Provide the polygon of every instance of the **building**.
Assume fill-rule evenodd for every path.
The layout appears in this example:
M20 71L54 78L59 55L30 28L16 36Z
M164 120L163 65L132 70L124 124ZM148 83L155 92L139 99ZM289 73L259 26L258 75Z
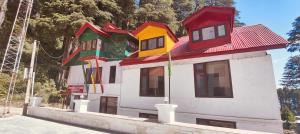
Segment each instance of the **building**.
M288 42L261 24L241 27L234 27L234 8L228 7L204 7L185 19L183 23L188 35L183 37L177 38L167 25L156 22L146 22L135 30L131 32L119 29L112 24L108 24L101 29L93 30L92 25L85 26L76 34L80 41L84 41L81 36L87 35L92 30L93 35L97 35L97 39L107 34L112 43L120 38L109 37L122 34L123 46L129 46L130 50L124 49L124 55L120 56L114 53L109 57L98 55L91 58L82 57L82 50L75 51L63 64L71 66L68 81L69 86L77 86L83 88L86 93L88 88L89 111L124 115L136 117L151 118L157 118L157 112L154 104L165 103L165 96L170 96L170 102L178 105L176 112L176 121L224 127L279 133L283 133L279 102L278 101L271 57L266 50L284 48ZM85 84L84 76L91 77L81 70L88 72L89 65L102 67L102 76L98 84ZM83 65L77 65L73 62L87 60ZM99 77L95 71L94 80ZM110 79L115 79L115 83L110 83ZM90 91L94 88L95 92Z

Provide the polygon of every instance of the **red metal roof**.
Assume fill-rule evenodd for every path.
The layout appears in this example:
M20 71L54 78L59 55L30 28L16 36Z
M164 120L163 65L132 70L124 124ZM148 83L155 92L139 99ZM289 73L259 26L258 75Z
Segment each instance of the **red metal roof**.
M260 24L259 25L247 26L234 28L231 34L231 43L226 44L219 46L206 49L201 49L195 50L188 47L189 37L185 36L180 38L171 51L172 59L173 60L185 59L192 58L209 56L229 54L234 53L238 53L256 51L266 50L280 48L284 48L289 43L285 39L280 36L276 34L266 27ZM165 61L169 60L167 54L160 55L154 56L149 57L141 58L131 56L131 57L123 59L120 64L124 66L125 65L139 64Z
M235 8L233 7L228 7L212 6L206 6L202 8L192 14L183 20L182 24L185 25L189 24L189 23L194 21L197 17L198 18L204 14L208 12L215 13L221 14L220 13L226 14L230 14L234 15L235 13ZM234 17L232 17L232 22L234 21Z
M176 36L169 27L169 26L163 23L151 21L146 22L144 23L131 33L135 34L134 35L138 34L140 32L145 28L148 26L154 26L162 28L166 30L168 35L169 35L174 42L177 42L178 40Z
M92 24L87 22L88 23L86 23L77 31L75 35L76 35L77 39L87 28L89 28L96 33L97 33L106 37L110 37L110 35L104 31L102 30L101 29L101 28L96 26Z

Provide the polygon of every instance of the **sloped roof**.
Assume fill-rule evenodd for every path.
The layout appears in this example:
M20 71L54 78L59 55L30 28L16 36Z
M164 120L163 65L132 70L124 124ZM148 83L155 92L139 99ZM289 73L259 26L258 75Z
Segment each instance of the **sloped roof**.
M260 24L257 25L240 27L234 28L231 34L231 43L226 44L219 46L206 49L200 49L196 50L189 48L188 44L189 40L188 36L181 37L175 45L171 51L172 59L173 60L186 59L191 58L202 57L227 54L236 53L248 52L265 50L281 48L285 48L288 43L285 39L280 36L276 34L266 27ZM131 56L122 60L120 64L124 66L125 65L139 64L166 61L168 60L168 54L161 54L163 55L150 56L152 57L139 58L135 55Z
M208 12L217 13L222 13L229 14L227 13L234 15L235 13L235 8L233 7L229 7L213 6L206 6L198 10L189 16L184 19L183 21L183 25L186 25L202 15Z
M101 29L101 28L92 24L88 22L86 23L77 31L75 35L77 38L88 28L92 30L92 31L105 37L110 37L110 35L104 31L102 30Z
M128 30L124 30L120 28L119 28L113 24L111 23L106 23L102 29L104 31L108 33L112 33L123 34L128 35L133 38L136 39L136 37Z
M153 26L162 28L166 30L168 35L169 35L174 42L177 42L178 40L176 36L169 27L169 26L163 23L151 21L146 22L144 23L131 33L135 34L134 35L138 34L140 32L148 26Z

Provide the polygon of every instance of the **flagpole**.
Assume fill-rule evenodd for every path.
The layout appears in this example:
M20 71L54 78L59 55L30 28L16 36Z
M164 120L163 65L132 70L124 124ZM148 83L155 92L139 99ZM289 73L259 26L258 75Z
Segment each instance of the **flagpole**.
M171 89L171 78L170 80L171 76L171 50L168 54L169 58L168 65L168 76L169 84L169 88L168 101L170 105L171 103L171 96L170 98L171 91L170 93Z

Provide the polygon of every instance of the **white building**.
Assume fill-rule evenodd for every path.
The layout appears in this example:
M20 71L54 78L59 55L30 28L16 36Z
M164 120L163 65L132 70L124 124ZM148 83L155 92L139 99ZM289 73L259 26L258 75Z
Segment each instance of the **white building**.
M164 99L170 95L170 103L179 105L176 111L176 121L183 122L225 127L279 133L283 133L282 122L280 116L280 109L276 89L271 57L267 52L267 50L279 48L284 48L288 42L264 26L260 25L248 26L233 28L233 23L234 9L221 7L206 7L189 16L183 23L188 32L188 35L174 40L175 44L169 52L172 58L170 83L169 84L168 55L166 52L159 54L151 55L156 48L149 50L143 51L140 44L140 51L148 52L146 57L135 54L120 61L108 61L98 60L98 66L102 68L102 84L104 88L104 93L101 92L100 84L96 84L96 93L90 89L88 98L90 101L88 108L89 111L124 115L136 117L157 118L157 111L154 104L165 103ZM149 23L133 32L141 44L145 40L151 40L154 37L159 37L172 36L164 25L153 23ZM84 85L84 77L81 64L74 66L70 66L68 85ZM146 31L153 27L160 28L167 31L168 34L155 33L145 34L146 36L138 35L144 30ZM110 78L114 77L115 81L111 83ZM163 46L168 46L167 41L165 41ZM93 66L97 66L95 61L92 62ZM217 15L221 19L214 19ZM202 18L208 19L203 22ZM150 41L146 45L151 45ZM88 65L84 65L86 70ZM89 86L93 87L94 83Z

